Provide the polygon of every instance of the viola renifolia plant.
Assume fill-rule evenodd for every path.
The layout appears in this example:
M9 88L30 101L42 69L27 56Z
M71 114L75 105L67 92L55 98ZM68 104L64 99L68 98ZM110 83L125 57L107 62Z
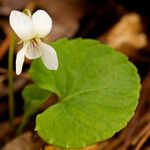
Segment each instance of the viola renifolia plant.
M81 148L107 139L111 137L126 126L128 122L133 116L138 102L140 87L140 79L136 68L128 59L125 55L115 51L108 46L100 43L99 41L90 39L83 39L79 38L70 40L66 39L61 39L52 44L52 47L44 44L40 39L47 35L51 28L44 29L44 23L38 21L46 19L47 24L51 27L51 23L46 12L40 10L33 14L32 19L20 12L14 12L15 15L11 14L10 22L13 22L13 17L17 20L11 25L20 38L24 41L24 45L23 50L19 51L16 62L17 74L21 73L24 56L30 58L39 58L33 61L29 73L35 83L26 86L23 92L23 97L25 101L24 110L25 112L23 122L26 123L30 116L37 112L44 102L54 93L58 98L58 102L50 106L43 112L36 117L36 125L35 129L43 140L49 144L52 144L64 148ZM21 18L23 18L23 24L24 28L20 25L15 29L15 24L20 22ZM37 25L40 23L42 24L43 30ZM59 68L58 65L57 55L59 59ZM30 30L29 26L33 28L35 30ZM23 29L26 28L26 32L19 32L25 30ZM41 56L42 59L37 57ZM42 17L40 12L42 12Z

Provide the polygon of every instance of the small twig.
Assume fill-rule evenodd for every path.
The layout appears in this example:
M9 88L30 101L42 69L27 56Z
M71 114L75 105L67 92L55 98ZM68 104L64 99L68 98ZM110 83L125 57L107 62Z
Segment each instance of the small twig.
M143 128L145 129L141 129L143 130L135 137L135 140L134 138L131 144L133 145L136 145L141 138L146 134L144 133L148 133L146 132L150 130L150 123L148 124Z
M146 133L145 134L142 139L141 139L139 143L135 148L135 150L141 150L141 148L150 135L150 131Z

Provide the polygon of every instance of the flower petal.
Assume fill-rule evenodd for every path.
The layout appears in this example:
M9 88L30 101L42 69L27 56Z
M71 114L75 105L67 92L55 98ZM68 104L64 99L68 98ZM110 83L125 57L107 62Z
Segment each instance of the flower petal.
M16 33L19 37L20 38L23 40L28 40L32 38L33 38L34 35L33 30L33 23L30 17L19 11L15 10L13 10L10 15L9 19L10 25L12 28Z
M34 26L34 31L37 37L43 38L44 37L50 32L52 25L52 21L49 15L43 10L39 10L35 12L32 16L32 18Z
M58 60L56 52L54 49L55 48L53 48L47 44L46 44L42 42L41 45L42 51L43 49L42 60L45 66L49 69L53 70L57 70L58 66Z
M17 53L16 60L16 74L18 75L22 72L23 62L24 64L25 55L27 47L27 45L24 45L22 49Z
M43 51L40 46L40 43L42 42L38 42L33 40L31 41L30 42L27 48L26 53L27 54L25 54L28 59L35 59L41 56L43 52Z

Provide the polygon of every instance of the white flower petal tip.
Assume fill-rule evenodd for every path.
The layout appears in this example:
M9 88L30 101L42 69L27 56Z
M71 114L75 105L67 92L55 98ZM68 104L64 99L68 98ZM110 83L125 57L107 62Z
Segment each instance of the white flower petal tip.
M15 32L18 36L19 38L23 40L23 41L28 40L34 37L33 27L33 23L30 17L19 11L15 10L13 10L10 14L9 20L10 24L10 25Z
M43 49L43 53L41 57L42 57L42 60L44 64L48 69L53 70L57 70L58 68L58 59L55 49L47 44L43 43L41 43L41 48Z
M37 10L32 16L32 18L34 26L34 32L37 34L35 35L42 38L44 37L51 31L52 25L52 20L50 16L43 10Z

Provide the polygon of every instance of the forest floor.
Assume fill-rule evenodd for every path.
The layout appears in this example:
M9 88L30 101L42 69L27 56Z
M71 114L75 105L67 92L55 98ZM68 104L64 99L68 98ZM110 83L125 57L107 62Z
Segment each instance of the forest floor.
M83 149L92 150L150 150L150 76L150 15L147 0L133 0L132 2L129 0L103 0L99 2L95 0L91 1L85 0L41 0L33 1L25 0L21 1L15 0L0 0L0 149L5 150L33 150L37 149L52 150L59 150L59 148L44 143L34 130L35 120L35 116L32 117L21 135L18 138L11 129L9 125L8 102L8 53L11 37L11 30L9 24L9 15L12 9L22 10L28 8L33 11L39 9L45 9L50 14L53 19L53 26L51 34L49 34L47 38L51 41L57 40L63 37L73 38L77 37L90 38L96 39L103 43L107 44L124 54L135 64L138 69L139 74L141 78L141 89L139 103L134 116L125 128L108 140L85 148ZM26 60L25 63L25 69L21 76L16 76L14 71L14 80L15 106L15 117L14 124L16 128L21 122L23 111L23 100L21 94L21 92L28 83L32 82L27 73L27 69L29 68L30 62ZM16 48L15 53L20 49Z

